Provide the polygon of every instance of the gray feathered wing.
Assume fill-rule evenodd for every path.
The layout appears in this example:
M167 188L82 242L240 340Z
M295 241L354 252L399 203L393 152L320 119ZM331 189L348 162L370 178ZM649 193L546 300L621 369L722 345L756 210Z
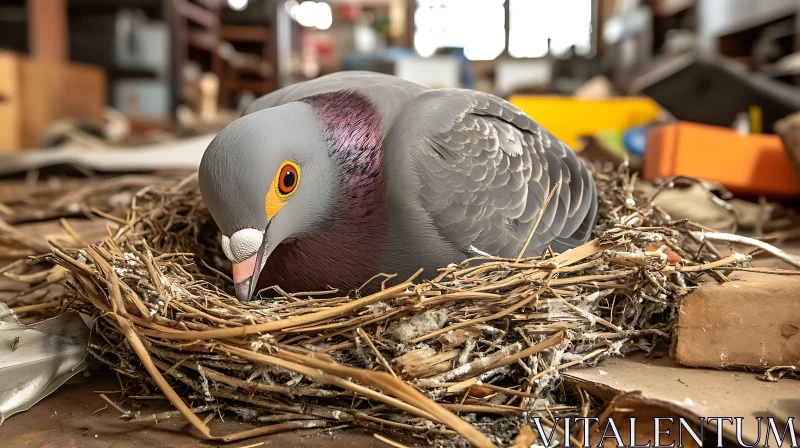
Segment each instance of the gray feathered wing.
M517 257L538 218L544 200L555 185L560 184L543 215L525 255L530 256L538 255L549 246L558 253L581 244L589 238L597 217L597 192L591 173L577 153L545 130L513 105L493 95L467 90L449 89L425 92L406 107L402 120L411 120L404 125L407 141L413 141L412 158L418 181L420 200L442 235L469 253L471 247L502 257Z

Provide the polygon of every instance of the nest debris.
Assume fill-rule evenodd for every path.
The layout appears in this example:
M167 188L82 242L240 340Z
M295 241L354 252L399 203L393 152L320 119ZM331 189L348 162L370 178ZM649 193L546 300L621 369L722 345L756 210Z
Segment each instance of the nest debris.
M417 438L439 445L507 446L530 434L531 416L551 423L555 416L591 416L597 403L580 390L568 390L559 375L572 366L598 364L603 358L668 346L680 298L705 282L725 282L730 271L747 269L748 254L722 253L701 233L710 230L690 221L675 221L635 188L636 179L623 168L596 174L601 212L593 240L566 253L521 259L477 258L443 268L435 279L392 279L395 285L386 286L390 276L379 275L369 281L384 283L381 291L371 295L330 291L289 294L276 287L260 292L262 300L241 304L227 292L233 287L218 249L219 234L199 195L195 176L173 185L148 187L136 194L126 220L102 242L77 249L54 248L45 258L65 273L67 292L60 301L95 318L93 355L125 378L127 395L164 395L205 438L231 441L293 429L363 426ZM260 423L259 429L216 437L196 414L213 411ZM149 419L126 412L126 419Z

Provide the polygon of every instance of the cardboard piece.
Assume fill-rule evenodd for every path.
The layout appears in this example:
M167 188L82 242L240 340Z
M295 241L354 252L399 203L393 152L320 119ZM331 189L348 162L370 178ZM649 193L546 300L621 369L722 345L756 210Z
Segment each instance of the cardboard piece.
M800 276L785 276L751 273L739 275L739 280L723 284L710 284L701 287L681 301L678 324L673 341L673 355L679 363L687 366L721 368L740 366L762 369L774 366L800 365L800 307L797 300L797 292L800 288Z
M670 358L648 360L642 354L627 358L612 358L605 360L596 367L583 369L572 369L563 375L565 380L595 395L605 398L611 398L620 394L638 391L641 395L629 397L643 404L660 405L671 413L698 421L698 417L743 417L742 440L750 445L759 439L759 430L756 416L779 416L785 412L787 399L791 400L796 418L800 394L800 381L786 379L775 383L759 381L756 373L748 372L702 369L682 367ZM735 426L726 422L723 426L723 435L731 440L735 440ZM763 446L767 426L762 422L760 446ZM775 440L770 438L770 446L776 446ZM715 423L707 431L716 429ZM783 446L790 446L786 439Z
M198 169L204 151L215 135L204 135L174 142L127 148L110 148L100 151L72 148L30 151L9 155L0 154L0 176L20 173L49 166L70 165L87 168L101 172L129 172L142 171Z
M102 123L106 104L106 74L102 68L83 64L46 61L39 58L30 58L20 54L4 51L0 53L0 152L12 153L36 146L42 132L55 121L66 118L85 120L96 123Z

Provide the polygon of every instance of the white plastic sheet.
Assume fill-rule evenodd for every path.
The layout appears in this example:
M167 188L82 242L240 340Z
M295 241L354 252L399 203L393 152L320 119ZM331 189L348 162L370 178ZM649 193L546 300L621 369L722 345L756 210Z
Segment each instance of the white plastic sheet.
M88 345L90 334L90 320L76 312L69 312L53 318L30 325L22 325L17 319L15 314L4 304L0 303L0 425L11 415L27 410L54 391L70 378L83 371L88 362Z

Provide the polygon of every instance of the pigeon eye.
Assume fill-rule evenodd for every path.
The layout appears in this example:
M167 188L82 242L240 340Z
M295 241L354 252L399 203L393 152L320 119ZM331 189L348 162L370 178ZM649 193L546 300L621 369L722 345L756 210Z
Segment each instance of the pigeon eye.
M300 171L298 166L292 162L286 161L280 168L276 181L276 188L278 196L282 198L285 198L291 195L295 190L300 178Z

